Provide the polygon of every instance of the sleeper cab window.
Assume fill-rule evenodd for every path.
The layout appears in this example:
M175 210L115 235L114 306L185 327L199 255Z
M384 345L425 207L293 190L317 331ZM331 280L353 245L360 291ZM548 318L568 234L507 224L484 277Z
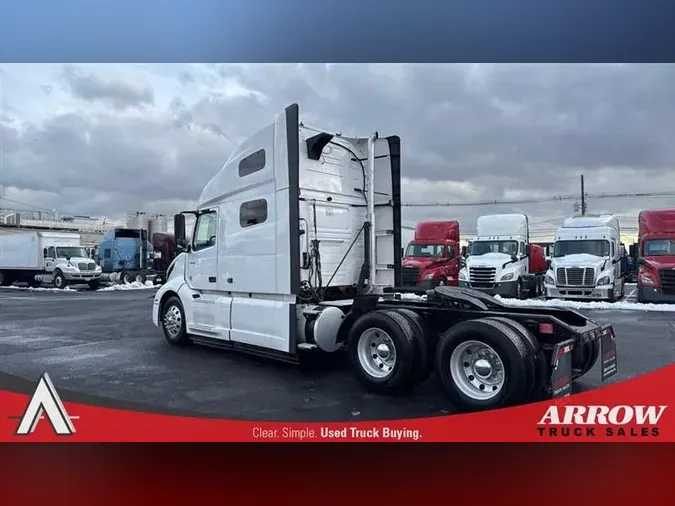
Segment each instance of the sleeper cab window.
M245 177L261 170L266 166L266 155L264 149L261 149L240 160L238 169L239 177Z
M215 245L216 241L217 227L217 215L215 211L212 211L207 213L199 215L196 223L193 244L193 250L197 251Z
M248 201L241 204L240 209L240 225L242 229L263 223L267 220L268 212L267 201L264 199L258 199L256 200Z

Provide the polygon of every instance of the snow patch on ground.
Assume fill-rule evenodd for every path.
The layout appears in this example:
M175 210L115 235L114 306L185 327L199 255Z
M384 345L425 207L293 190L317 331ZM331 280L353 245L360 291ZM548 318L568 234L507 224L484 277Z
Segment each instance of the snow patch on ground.
M100 288L95 291L108 291L131 290L138 290L155 288L155 285L151 281L146 281L145 284L134 281L134 282L127 284L117 284ZM79 291L68 286L62 289L60 289L53 287L30 287L10 286L2 288L29 291L43 291L60 293L67 292L71 292L75 293Z
M503 298L497 295L495 298L507 305L521 307L553 307L577 309L600 310L639 311L650 312L675 312L675 304L663 304L641 303L622 301L613 302L593 301L588 302L582 301L575 301L555 299L547 300L541 300L533 299L523 300Z
M102 288L96 291L112 291L127 290L131 290L148 289L156 287L152 282L148 281L147 280L144 284L136 281L128 284L116 284Z
M50 288L44 287L25 287L15 286L11 286L3 287L3 289L11 289L29 291L37 291L60 292L77 292L77 291L67 286L66 288L60 289L54 287Z

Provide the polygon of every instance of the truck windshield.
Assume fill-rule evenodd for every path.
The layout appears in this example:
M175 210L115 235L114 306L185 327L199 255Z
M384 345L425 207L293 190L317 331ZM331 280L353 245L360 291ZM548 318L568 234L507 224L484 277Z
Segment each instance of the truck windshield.
M554 246L554 257L561 257L576 254L588 254L601 257L606 257L610 255L610 243L606 240L566 240L562 241L557 241Z
M444 245L440 244L409 244L406 253L405 257L439 257L443 256L444 250Z
M88 258L89 256L86 251L84 247L56 247L56 258L71 258L75 257Z
M654 239L652 240L647 240L644 244L644 256L675 256L675 239Z
M512 256L518 254L518 242L514 241L473 241L470 248L470 256L478 256L490 253L500 253Z

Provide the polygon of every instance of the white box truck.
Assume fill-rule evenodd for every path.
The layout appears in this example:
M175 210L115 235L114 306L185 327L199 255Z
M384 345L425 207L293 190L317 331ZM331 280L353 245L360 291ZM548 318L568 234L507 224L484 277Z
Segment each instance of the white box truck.
M614 301L624 296L625 286L625 273L622 268L622 258L625 252L621 245L619 219L613 215L587 215L567 218L561 227L557 229L550 266L545 278L546 298L601 300Z
M489 294L515 298L537 297L543 295L543 277L547 268L543 248L529 242L529 226L528 217L523 214L499 214L482 216L477 219L476 235L471 241L464 267L460 272L459 279L460 286L475 289Z
M170 263L165 284L155 293L151 312L153 324L161 328L167 343L177 346L196 344L238 350L295 363L314 359L315 354L347 352L356 378L370 391L400 395L426 380L435 369L447 395L458 409L477 410L526 402L547 391L553 396L568 394L571 380L588 372L601 353L616 353L611 325L600 326L575 311L559 308L512 308L479 291L445 286L427 291L412 288L408 291L427 297L401 297L401 142L397 136L346 137L299 123L299 107L293 103L264 128L243 142L203 189L196 208L174 217L175 242L182 252ZM197 217L192 236L186 237L186 213ZM615 365L607 360L606 378L616 373Z
M81 245L81 238L78 233L44 232L20 232L0 235L0 286L8 286L16 282L23 282L35 287L44 284L52 284L61 290L69 284L88 284L91 289L98 289L101 277L101 269L87 254L86 248Z

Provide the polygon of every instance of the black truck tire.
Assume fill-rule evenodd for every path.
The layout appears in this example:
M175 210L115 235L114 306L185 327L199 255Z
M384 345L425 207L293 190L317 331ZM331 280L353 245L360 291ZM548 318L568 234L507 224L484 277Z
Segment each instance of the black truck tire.
M65 289L68 283L63 274L60 270L55 270L54 273L53 283L56 288L61 289Z
M530 386L528 382L528 355L530 351L520 334L501 322L487 319L465 320L451 327L441 338L436 355L436 369L446 394L455 407L460 411L476 411L499 408L526 402ZM478 372L479 362L488 356L491 364L490 373L502 371L503 381L497 384L492 384L493 377L481 379L471 373Z
M162 304L159 315L160 325L167 341L170 345L183 346L187 345L192 343L187 332L186 321L184 309L179 298L175 296L170 297Z
M88 285L91 290L98 290L100 287L100 280L93 280L88 282Z
M533 398L540 396L544 389L549 378L549 370L544 353L542 351L539 343L529 329L519 322L505 317L491 317L489 320L498 321L508 326L518 333L531 352L528 357L528 376L531 387L527 396Z
M434 367L434 362L435 342L434 337L424 319L417 313L409 309L402 308L395 311L406 317L415 328L417 336L415 343L416 352L417 356L415 366L416 372L414 376L413 384L417 385L426 382L433 371Z
M521 300L528 298L530 292L527 288L525 281L521 278L519 277L517 281L517 286L515 298Z
M119 280L121 284L129 284L133 282L133 278L130 272L126 271L122 271L119 276Z
M382 394L399 395L408 393L413 385L415 369L416 331L408 319L397 312L380 310L367 313L358 318L350 330L347 339L351 368L360 383L369 391Z
M146 276L145 274L141 272L142 273L137 273L135 277L135 281L141 284L145 284L146 280Z

